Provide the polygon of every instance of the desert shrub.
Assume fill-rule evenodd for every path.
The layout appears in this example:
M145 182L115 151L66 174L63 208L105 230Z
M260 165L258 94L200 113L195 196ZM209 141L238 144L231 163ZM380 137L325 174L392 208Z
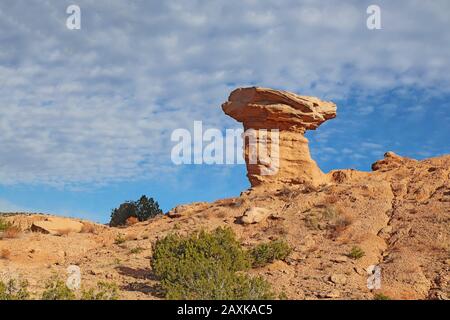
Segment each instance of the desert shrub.
M139 222L138 218L133 216L131 216L126 219L126 224L127 226L131 226Z
M5 235L6 232L12 228L15 228L12 223L7 221L4 219L0 217L0 230L2 238L6 238Z
M137 246L139 247L132 248L129 253L132 254L138 254L144 251L145 249L141 247Z
M42 300L75 300L76 298L75 293L70 289L67 286L63 281L58 278L54 276L48 280L45 287L45 291L42 294Z
M94 234L96 231L95 225L91 223L83 222L82 223L82 227L80 232L83 233L90 233Z
M169 235L155 243L151 264L154 272L160 278L162 287L165 291L167 299L185 299L200 300L209 299L213 300L220 299L267 299L272 297L270 286L264 279L257 277L252 277L240 272L249 269L251 262L249 255L235 238L234 233L229 229L218 228L212 232L199 231L184 237L177 235Z
M286 259L289 254L290 254L292 250L287 242L283 240L276 240L269 242L260 244L255 247L251 250L252 264L255 267L261 267L271 263L277 260L282 260Z
M0 232L4 232L5 231L13 225L9 222L8 222L2 218L0 216Z
M47 281L46 288L42 295L41 299L44 300L116 300L119 298L118 287L116 284L101 281L97 283L97 287L82 290L76 294L76 292L67 287L65 283L57 277L55 275Z
M28 290L28 282L24 280L16 280L12 279L5 283L0 280L0 300L27 300L30 296Z
M118 226L125 225L130 217L134 217L140 221L144 221L161 214L163 214L162 210L159 208L159 204L152 198L148 198L144 195L137 201L129 201L122 204L117 208L112 211L111 215L110 226L114 227Z
M338 210L331 206L326 207L318 210L317 209L310 212L305 218L305 223L308 228L314 230L326 230L329 232L329 236L333 239L337 238L352 222L352 219L347 215Z
M97 287L96 288L92 288L85 290L82 291L81 296L81 300L117 300L119 297L118 290L119 290L117 285L113 283L110 283L101 281L97 283Z
M118 234L115 239L114 243L117 245L120 245L126 242L126 239L124 235L122 234Z
M9 238L9 239L16 238L19 236L22 231L19 227L16 226L11 223L4 220L5 219L0 218L0 239Z
M330 232L330 236L333 240L339 237L343 231L347 229L347 227L351 225L353 221L350 217L346 215L342 215L337 217L333 219L328 228Z
M376 295L375 293L374 300L391 300L391 298L389 296L385 295L382 293L377 293Z
M347 256L353 259L358 259L362 258L365 254L365 253L360 247L356 246L354 246L348 254Z
M13 225L9 227L4 231L3 230L2 238L11 239L19 237L22 231L19 227Z

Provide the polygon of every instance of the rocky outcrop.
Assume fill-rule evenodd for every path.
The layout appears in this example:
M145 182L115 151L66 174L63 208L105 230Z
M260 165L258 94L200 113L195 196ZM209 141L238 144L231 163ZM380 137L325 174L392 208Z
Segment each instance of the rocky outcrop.
M326 102L314 97L300 96L292 93L265 88L255 87L235 89L230 95L228 101L223 104L222 108L225 113L243 124L246 134L244 144L244 156L247 166L247 175L253 188L262 184L268 187L274 187L286 184L299 184L308 183L317 185L323 182L325 176L310 155L308 141L304 136L305 130L315 130L324 122L336 116L336 105L331 102ZM257 149L257 157L255 157L256 149L252 148L250 136L252 135L256 141Z
M408 163L410 164L413 163L417 163L417 160L402 157L398 155L393 152L389 151L384 154L384 159L379 160L376 162L372 164L372 170L375 171L388 171L402 166Z
M33 222L30 229L34 232L38 232L55 235L64 234L72 232L77 233L81 232L84 225L80 222L69 219L54 217L49 217L44 220L38 221Z

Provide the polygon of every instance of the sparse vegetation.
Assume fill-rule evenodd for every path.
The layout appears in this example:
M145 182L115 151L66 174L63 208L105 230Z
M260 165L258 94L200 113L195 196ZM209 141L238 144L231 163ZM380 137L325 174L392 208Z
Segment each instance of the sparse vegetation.
M86 290L82 289L78 294L72 290L61 280L55 276L48 280L46 285L46 289L43 293L41 299L44 300L117 300L119 297L118 288L117 284L100 281L95 288L90 288Z
M353 246L351 250L348 254L347 256L353 259L358 259L362 258L365 254L365 253L361 248L357 246Z
M6 229L3 233L2 237L7 239L11 239L18 238L20 235L22 231L19 227L13 225L13 226L10 227Z
M134 247L136 248L132 248L129 253L132 254L138 254L144 251L144 248L140 247Z
M5 283L0 280L0 300L24 300L28 299L30 295L28 291L28 282L24 280L17 280L11 279Z
M391 300L391 298L389 296L385 295L382 293L377 293L376 295L375 293L374 300Z
M95 225L91 223L84 222L82 223L83 225L81 231L81 233L89 233L94 234L96 231Z
M129 218L133 217L139 221L144 221L157 216L158 215L163 214L162 210L159 208L159 204L152 198L148 198L144 195L137 201L129 201L122 204L117 208L112 211L110 225L113 227L126 225Z
M287 242L283 240L277 240L266 243L262 243L253 248L250 253L252 258L252 265L255 267L261 267L271 263L277 260L282 260L286 259L289 254L290 254L292 250Z
M131 226L139 222L138 218L133 216L131 216L126 219L126 224L127 226Z
M232 230L219 228L209 233L204 231L196 232L189 236L170 235L156 242L151 264L154 272L160 279L167 299L268 299L273 297L269 284L260 277L251 277L240 272L250 269L251 259L248 252L244 250L236 239Z
M305 223L308 228L314 230L328 230L330 238L335 239L352 223L352 219L347 215L343 213L335 208L331 206L327 206L321 209L315 209L308 213L308 214L305 218Z
M55 276L50 279L46 282L45 290L42 295L41 300L75 300L76 298L75 294L72 290L68 288L64 282Z
M13 225L2 218L0 216L0 232L2 232L6 230L12 226Z
M123 234L118 234L115 239L114 243L117 245L120 245L126 242L126 239Z
M9 222L5 221L4 219L0 218L0 239L8 239L17 238L20 234L23 231L18 227Z
M116 284L101 281L97 283L97 287L82 291L81 296L81 300L117 300L119 297L118 291L119 291L118 287Z

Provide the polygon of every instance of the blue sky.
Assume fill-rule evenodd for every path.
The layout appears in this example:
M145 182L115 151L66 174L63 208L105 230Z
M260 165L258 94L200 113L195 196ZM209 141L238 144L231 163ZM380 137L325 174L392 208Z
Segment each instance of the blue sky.
M178 204L235 196L248 187L244 166L174 166L170 160L170 133L177 128L191 128L194 120L222 130L240 125L223 114L220 107L234 87L256 85L281 89L334 101L338 106L338 117L324 124L315 132L308 132L312 155L325 172L339 167L366 170L388 150L419 159L450 153L449 138L450 102L450 33L449 1L311 1L179 1L142 1L80 0L64 1L2 0L0 4L0 211L36 211L81 217L106 222L113 207L144 194L155 197L165 211ZM65 10L69 4L79 5L82 13L81 30L67 30ZM382 30L368 30L366 8L375 3L381 7Z

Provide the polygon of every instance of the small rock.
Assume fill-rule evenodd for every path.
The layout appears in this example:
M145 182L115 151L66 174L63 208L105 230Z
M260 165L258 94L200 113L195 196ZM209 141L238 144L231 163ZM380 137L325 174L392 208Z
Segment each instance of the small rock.
M336 284L345 284L347 281L347 279L345 275L339 274L332 274L330 277L330 281Z
M252 207L247 210L240 219L243 224L252 224L261 222L268 218L269 214L270 216L270 212L268 209L259 207Z
M341 295L340 291L335 289L325 295L326 298L339 298Z

